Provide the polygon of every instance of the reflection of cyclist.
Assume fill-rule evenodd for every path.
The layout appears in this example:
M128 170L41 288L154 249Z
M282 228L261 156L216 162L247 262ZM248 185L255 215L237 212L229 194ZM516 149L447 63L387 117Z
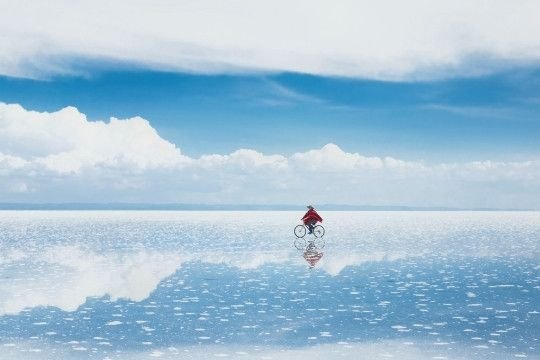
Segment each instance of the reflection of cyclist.
M318 221L322 222L323 220L316 211L312 205L308 205L307 208L309 209L306 213L301 220L302 220L304 224L308 227L310 235L311 234L313 233L314 226L317 222Z
M304 258L308 263L311 270L323 256L325 254L324 253L318 251L313 243L311 243L306 249L303 255Z

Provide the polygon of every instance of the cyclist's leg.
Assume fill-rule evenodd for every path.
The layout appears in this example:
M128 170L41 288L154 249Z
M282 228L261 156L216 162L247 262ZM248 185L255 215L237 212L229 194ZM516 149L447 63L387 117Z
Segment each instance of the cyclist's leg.
M308 233L309 231L309 221L307 220L303 220L303 224L306 229L308 229Z
M309 233L312 234L315 226L313 225L317 222L314 220L310 220L308 223L308 225Z

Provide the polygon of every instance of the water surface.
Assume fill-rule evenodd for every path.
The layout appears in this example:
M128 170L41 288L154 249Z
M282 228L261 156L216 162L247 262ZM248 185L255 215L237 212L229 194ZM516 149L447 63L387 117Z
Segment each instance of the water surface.
M191 359L228 358L259 359L356 359L361 354L368 359L483 359L540 358L540 212L326 212L324 245L295 248L293 230L302 214L294 212L142 212L98 211L18 212L0 211L0 359L138 359L142 358Z

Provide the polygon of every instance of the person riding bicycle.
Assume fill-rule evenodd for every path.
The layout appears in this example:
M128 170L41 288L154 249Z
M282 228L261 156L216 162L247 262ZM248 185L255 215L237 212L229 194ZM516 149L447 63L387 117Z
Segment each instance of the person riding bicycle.
M309 234L312 234L316 223L319 222L317 221L322 222L323 220L316 211L312 205L308 205L307 208L309 209L306 213L301 220L303 221L304 225L306 225L307 226L309 230Z

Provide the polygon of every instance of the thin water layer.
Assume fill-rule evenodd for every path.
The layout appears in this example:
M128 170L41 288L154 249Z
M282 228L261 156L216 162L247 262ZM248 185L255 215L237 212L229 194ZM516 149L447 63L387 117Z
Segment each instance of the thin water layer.
M327 359L369 358L430 359L484 359L539 358L540 310L540 212L329 212L323 215L326 232L322 241L307 235L305 245L298 248L293 229L302 213L282 212L0 212L0 359L139 359L148 358L183 359L231 358L292 359L322 358Z

